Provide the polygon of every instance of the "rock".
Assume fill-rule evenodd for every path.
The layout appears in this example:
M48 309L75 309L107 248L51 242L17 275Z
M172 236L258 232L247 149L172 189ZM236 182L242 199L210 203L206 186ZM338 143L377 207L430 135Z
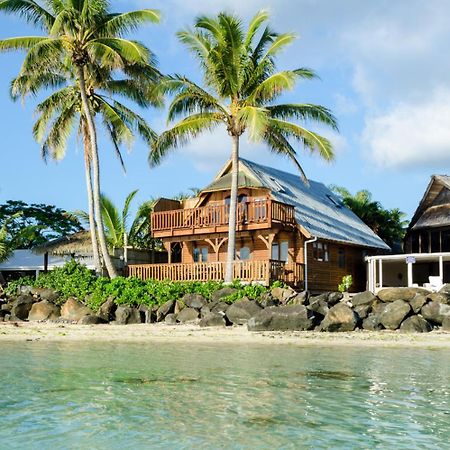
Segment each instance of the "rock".
M28 320L32 321L57 320L61 315L60 311L60 307L46 300L42 300L44 301L38 302L33 304L28 316Z
M200 313L200 317L202 318L211 313L211 309L210 309L209 305L205 305L205 306L201 308Z
M366 291L357 294L352 297L351 302L354 307L362 305L369 305L377 301L377 297L370 291Z
M343 299L343 293L339 292L330 292L328 296L328 304L329 306L333 306L338 303Z
M427 301L427 297L421 294L416 294L414 298L409 302L414 313L416 314L420 311L422 307Z
M432 327L430 323L421 316L419 315L414 315L404 320L400 326L400 331L409 333L416 332L422 333L432 331Z
M372 306L369 304L362 304L353 308L360 318L363 319L367 318L369 314L372 310Z
M174 309L174 313L177 314L183 309L187 306L181 301L177 300L175 303Z
M111 295L100 307L97 315L106 321L114 321L115 319L115 312L117 308L117 306L114 301L114 299Z
M222 327L226 326L226 321L223 315L216 313L211 313L207 314L200 320L199 325L201 327Z
M230 306L230 305L224 302L219 301L217 302L209 305L209 306L211 313L217 313L223 316L226 312Z
M237 289L229 287L225 287L223 288L218 290L213 293L211 297L211 302L217 302L236 293Z
M31 294L43 300L46 300L50 302L55 302L60 296L60 294L56 291L52 289L48 288L32 288L31 290Z
M323 331L338 332L353 331L357 325L359 319L356 313L348 306L343 303L339 303L331 308L325 317L321 324L321 330Z
M86 306L80 303L73 297L67 299L67 300L61 308L61 318L65 320L78 322L84 317L88 315L92 315L94 314L92 310Z
M33 288L32 286L20 286L18 289L18 294L24 294L31 295L31 292Z
M442 330L450 332L450 316L445 316L442 323Z
M177 314L173 313L169 313L171 314L167 314L164 320L165 323L171 325L175 325L177 322Z
M447 295L450 295L450 284L448 283L446 284L444 284L442 288L439 291L439 293Z
M289 300L297 295L296 291L291 288L288 288L276 287L271 290L271 294L273 298L277 299L280 303L285 304L286 304Z
M12 302L12 306L10 310L12 317L21 320L26 320L32 307L34 300L30 295L21 295Z
M443 304L438 302L433 301L426 304L422 307L421 312L422 316L427 320L438 325L442 325L445 318L450 316L450 305Z
M108 323L105 319L96 315L90 315L83 317L78 323L78 324L85 325L93 325L104 324Z
M329 310L328 304L326 300L328 296L324 296L326 297L322 296L311 297L309 303L307 307L309 310L319 314L324 317L325 317Z
M374 331L380 330L384 328L380 322L379 316L376 314L370 314L363 320L362 325L363 330Z
M271 294L270 292L264 292L257 301L258 305L262 307L263 308L271 307L272 306L276 306L279 304L279 300L275 299Z
M285 305L287 306L270 307L260 311L248 320L247 325L249 331L261 331L306 330L313 328L313 313L303 305Z
M416 294L428 295L429 291L425 289L421 288L403 287L396 287L394 288L387 288L383 289L378 292L378 298L384 302L393 302L397 300L402 300L408 302L414 298Z
M256 302L244 298L236 302L229 307L226 312L226 316L231 323L237 325L241 325L246 324L249 319L253 316L257 314L262 308L258 306Z
M199 317L199 313L198 310L193 308L188 307L179 312L177 316L177 321L181 323L195 322Z
M406 302L402 300L397 300L390 303L386 304L380 315L380 322L386 329L393 330L397 329L401 323L405 318L411 311L410 305Z
M306 291L302 291L295 296L291 298L287 301L287 305L304 305L308 300L308 292Z
M0 308L0 310L8 312L12 312L11 311L13 304L11 303L5 303L7 304L2 304Z
M138 309L139 312L141 317L141 322L144 323L152 323L156 322L156 312L153 311L153 307L149 307L145 305L140 305Z
M134 324L138 324L142 323L140 313L137 309L129 307L123 306L118 306L115 313L115 319L116 323L121 325Z
M188 307L190 308L201 309L204 305L208 304L206 300L202 295L193 293L191 294L185 294L183 298L182 297L182 302Z
M427 296L427 299L433 301L435 301L439 303L448 304L446 305L450 304L450 295L443 293L439 293L441 292L437 293L432 293Z
M175 302L174 300L169 300L159 307L156 314L157 322L163 321L167 315L174 312Z

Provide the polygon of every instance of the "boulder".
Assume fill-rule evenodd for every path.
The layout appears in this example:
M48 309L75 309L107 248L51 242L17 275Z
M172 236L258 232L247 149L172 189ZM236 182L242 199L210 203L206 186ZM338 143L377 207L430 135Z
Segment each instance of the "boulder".
M103 318L96 315L90 315L83 317L78 323L78 324L85 325L92 325L105 324L109 322Z
M393 330L397 329L401 323L405 318L411 311L410 305L406 302L402 300L397 300L390 303L386 304L380 315L380 322L386 329Z
M12 303L11 310L10 308L11 315L14 319L25 320L27 319L30 311L34 302L33 296L28 295L21 295L15 299Z
M421 309L425 304L427 301L427 297L421 294L416 294L414 298L409 302L413 311L415 314L419 313Z
M328 303L329 306L333 306L338 303L343 299L343 293L339 292L330 292L327 299Z
M73 297L67 299L67 300L61 308L61 317L63 320L74 321L78 322L84 317L88 315L92 315L94 314L92 310L86 306L80 303Z
M118 306L115 312L115 319L116 323L121 325L134 324L138 324L142 323L140 313L137 309L129 307L123 306Z
M205 305L207 304L207 301L202 295L198 294L193 293L189 294L185 294L182 299L182 301L187 307L191 308L200 309Z
M432 331L432 325L420 315L413 315L402 322L399 329L403 332L410 333L416 332L421 333L428 332Z
M230 306L230 305L224 302L218 301L214 303L209 305L209 306L211 313L217 313L223 316L226 312Z
M450 296L450 285L448 282L446 285L445 283L439 291L439 293L443 294L448 295Z
M226 326L226 321L223 315L216 313L211 313L207 314L200 320L199 325L201 327L222 327Z
M380 320L379 315L375 314L371 313L373 314L370 314L363 320L362 325L363 330L374 331L380 330L384 328L380 322Z
M375 302L377 301L377 297L370 291L366 291L357 294L352 297L351 302L354 307L362 305L370 305Z
M117 306L115 303L114 299L111 295L100 307L97 315L106 321L111 321L115 320L115 312L117 308Z
M139 312L141 317L141 322L144 323L152 323L156 322L156 312L153 311L153 307L152 306L140 305L138 309Z
M261 331L308 330L313 327L313 313L303 305L285 305L287 306L274 307L270 307L260 311L248 320L247 325L249 331Z
M199 318L199 313L197 309L187 307L180 311L177 315L177 321L181 323L185 323L194 322Z
M20 286L17 291L18 294L26 294L31 295L31 292L33 288L32 286Z
M450 332L450 316L445 316L442 323L442 330Z
M348 306L343 303L339 303L331 308L325 317L321 324L320 329L323 331L338 332L353 331L358 323L359 319L356 313Z
M302 291L295 296L289 299L287 302L288 305L304 305L308 300L308 292L306 291Z
M289 300L297 295L296 291L291 288L288 288L276 287L271 290L271 294L273 298L277 299L280 303L285 304L286 304Z
M321 316L325 317L326 315L329 311L329 307L327 301L327 296L323 297L324 296L317 296L315 297L311 297L307 309L321 315Z
M5 303L0 306L0 310L5 311L9 313L10 313L13 305L12 301L11 303Z
M49 301L50 302L55 302L60 296L60 294L56 291L52 289L48 288L32 288L31 290L31 294L36 297L40 298L40 299Z
M211 313L211 309L210 309L209 305L205 305L205 306L201 308L200 313L200 317L202 317L202 318Z
M435 301L439 303L448 304L450 304L450 295L449 295L445 293L439 293L441 292L437 293L432 293L427 296L427 299L431 301Z
M360 318L363 319L367 318L369 314L372 310L372 306L369 304L362 304L358 306L356 306L353 308Z
M183 301L177 300L175 303L174 309L174 313L177 314L183 309L187 306L182 302Z
M422 307L421 312L422 316L427 320L438 325L442 325L445 318L450 316L450 305L443 304L435 301L433 301L426 304Z
M175 302L174 300L169 300L159 307L156 314L156 318L157 322L163 321L167 315L174 312Z
M51 302L46 300L42 300L44 301L38 302L33 304L28 316L28 320L31 321L55 320L59 318L61 314L60 311L60 307Z
M425 289L421 288L405 287L396 287L394 288L387 288L383 289L378 292L378 298L384 302L393 302L397 300L402 300L408 302L414 298L416 294L428 295L429 291Z
M217 302L236 293L237 289L229 287L224 287L214 292L211 297L211 302Z
M164 322L167 324L171 325L175 325L177 322L177 314L173 313L170 313L165 316Z
M266 307L276 306L279 304L279 300L275 299L271 294L270 292L265 292L258 298L257 303L263 308L268 308Z
M231 323L237 325L241 325L246 324L249 319L256 314L262 309L256 302L248 300L246 297L232 304L226 311L226 316Z

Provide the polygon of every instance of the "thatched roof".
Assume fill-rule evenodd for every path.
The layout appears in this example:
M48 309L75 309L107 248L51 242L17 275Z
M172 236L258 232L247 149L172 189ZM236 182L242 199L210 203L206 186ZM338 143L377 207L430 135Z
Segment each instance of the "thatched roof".
M92 245L89 231L81 231L76 233L50 241L33 249L34 252L39 254L48 253L52 255L88 255L92 254Z

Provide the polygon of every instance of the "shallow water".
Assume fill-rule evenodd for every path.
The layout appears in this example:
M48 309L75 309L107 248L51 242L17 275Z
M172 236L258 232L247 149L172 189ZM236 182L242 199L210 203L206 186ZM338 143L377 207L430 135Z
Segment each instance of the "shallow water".
M261 346L76 343L28 343L3 343L0 353L0 449L130 449L151 448L172 449L185 448L208 449L224 448L249 449L333 448L450 449L450 355L448 350L328 348L302 348L284 345Z

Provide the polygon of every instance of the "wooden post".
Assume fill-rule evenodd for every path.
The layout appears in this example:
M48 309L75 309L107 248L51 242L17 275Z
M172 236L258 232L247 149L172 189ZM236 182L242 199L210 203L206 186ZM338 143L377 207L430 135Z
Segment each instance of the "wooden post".
M163 244L168 254L168 264L171 264L172 260L171 249L171 242L164 242Z

